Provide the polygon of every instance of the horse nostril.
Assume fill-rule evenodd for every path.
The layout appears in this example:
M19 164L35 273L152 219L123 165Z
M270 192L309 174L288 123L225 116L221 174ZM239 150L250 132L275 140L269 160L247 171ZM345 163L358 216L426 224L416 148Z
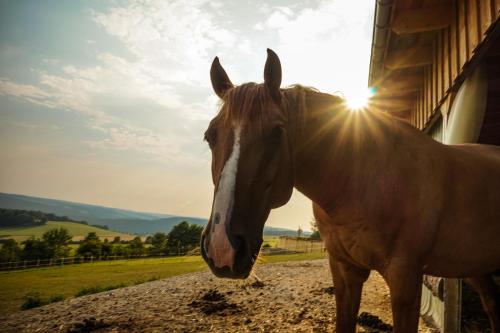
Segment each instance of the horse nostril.
M235 264L242 261L243 260L248 256L248 248L247 243L243 237L241 236L235 236L235 244L236 246L234 247L236 251L235 258Z

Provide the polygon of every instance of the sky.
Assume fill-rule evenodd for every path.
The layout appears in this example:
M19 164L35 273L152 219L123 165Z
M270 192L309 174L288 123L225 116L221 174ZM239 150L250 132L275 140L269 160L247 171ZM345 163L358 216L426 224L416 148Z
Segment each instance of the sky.
M212 204L213 186L210 174L210 151L202 135L218 109L219 102L211 87L208 68L217 55L233 83L262 82L267 47L273 49L280 57L283 73L283 87L295 83L311 86L328 93L340 93L349 98L365 93L367 87L374 5L374 0L230 1L206 0L77 1L16 1L0 0L0 192L24 194L134 210L208 218ZM287 206L273 210L266 225L309 230L312 213L310 200L295 192Z

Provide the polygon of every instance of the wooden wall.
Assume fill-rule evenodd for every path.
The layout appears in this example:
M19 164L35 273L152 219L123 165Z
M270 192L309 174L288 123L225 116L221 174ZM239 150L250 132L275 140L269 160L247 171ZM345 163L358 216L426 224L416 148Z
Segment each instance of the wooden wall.
M500 0L456 0L451 3L452 17L450 27L437 31L433 46L432 64L426 67L424 71L424 82L410 113L409 120L414 126L420 129L426 128L438 107L442 104L446 96L452 91L456 90L463 79L464 72L478 50L480 45L491 31L493 25L500 17Z

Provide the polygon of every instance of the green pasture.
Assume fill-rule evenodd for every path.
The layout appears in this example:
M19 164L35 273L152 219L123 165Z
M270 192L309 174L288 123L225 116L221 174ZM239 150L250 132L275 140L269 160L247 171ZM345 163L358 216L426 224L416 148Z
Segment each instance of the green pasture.
M72 235L74 238L80 236L81 239L90 232L95 232L100 237L105 237L111 240L116 236L118 236L126 240L133 238L133 235L113 231L73 222L49 221L44 225L32 227L6 227L0 228L0 238L12 238L19 242L23 241L32 236L39 238L47 231L53 228L62 227L67 229L70 235Z
M84 264L31 269L19 271L0 272L0 315L4 315L18 311L26 294L32 292L38 292L44 299L60 294L66 298L72 297L84 288L106 287L113 285L132 285L151 280L165 278L182 274L206 270L207 266L199 256L183 256L179 257L153 258L129 260L105 261ZM322 253L312 253L266 256L259 256L258 265L286 261L310 260L314 259L325 258L327 254Z
M274 247L279 247L279 241L280 237L278 236L264 236L263 238L263 242L262 246L264 246L267 244L269 244L269 247L276 248Z

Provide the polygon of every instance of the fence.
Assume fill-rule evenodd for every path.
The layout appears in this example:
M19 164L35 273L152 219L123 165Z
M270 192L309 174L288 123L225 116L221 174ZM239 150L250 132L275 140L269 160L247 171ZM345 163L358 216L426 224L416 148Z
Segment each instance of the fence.
M84 257L76 257L60 258L29 260L20 261L4 262L0 262L0 271L18 270L31 268L68 265L75 264L91 263L101 261L125 260L132 259L143 259L147 258L160 257L166 257L168 256L146 255L122 255L124 256L112 255L114 256ZM180 255L184 255L188 253L177 254Z
M149 255L111 255L113 256L85 257L76 257L30 260L6 262L0 262L0 271L18 270L41 267L60 266L76 264L91 263L99 261L104 261L137 259L165 257L167 256ZM273 254L290 253L290 251L307 253L314 252L321 252L325 251L325 247L322 241L293 237L282 236L280 238L278 248L274 249L263 249L263 254ZM199 253L194 251L182 252L178 252L175 256L190 254L198 255Z
M279 247L290 251L303 252L307 253L312 252L321 252L325 251L324 243L320 240L312 240L307 238L303 238L282 236L279 241Z

